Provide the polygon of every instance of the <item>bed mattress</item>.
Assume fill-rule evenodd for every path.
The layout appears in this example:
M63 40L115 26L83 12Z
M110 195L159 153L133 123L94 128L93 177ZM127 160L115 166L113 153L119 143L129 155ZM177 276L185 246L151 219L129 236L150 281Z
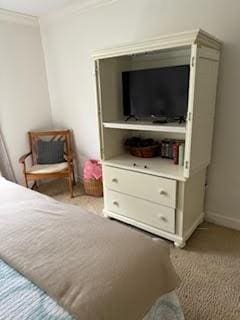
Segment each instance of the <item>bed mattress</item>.
M75 319L44 292L31 282L3 261L0 259L0 320L71 320ZM160 297L145 316L143 320L184 320L184 318L178 298L175 292L171 292Z
M170 261L166 244L155 241L145 235L88 213L77 207L64 205L50 198L8 182L0 177L0 313L0 319L72 319L66 310L80 320L92 320L143 319L148 320L183 319L181 309L175 294L163 295L175 289L178 280ZM160 317L163 310L171 314L170 317Z

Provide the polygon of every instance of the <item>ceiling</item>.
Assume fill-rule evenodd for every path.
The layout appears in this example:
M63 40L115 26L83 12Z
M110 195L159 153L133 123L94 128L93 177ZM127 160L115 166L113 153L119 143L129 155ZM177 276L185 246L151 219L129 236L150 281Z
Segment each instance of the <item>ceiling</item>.
M67 5L70 5L77 2L80 3L84 3L87 1L85 0L0 0L0 8L3 9L13 11L20 13L36 16L39 16L58 9Z

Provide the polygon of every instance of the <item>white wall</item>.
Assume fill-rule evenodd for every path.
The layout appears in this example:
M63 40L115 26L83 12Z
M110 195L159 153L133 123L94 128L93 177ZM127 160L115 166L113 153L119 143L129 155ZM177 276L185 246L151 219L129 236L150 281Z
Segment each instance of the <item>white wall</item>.
M209 184L206 201L206 211L219 214L220 219L229 221L240 226L240 175L238 170L240 162L239 142L240 96L240 51L239 22L240 2L236 0L203 0L199 1L185 0L121 0L117 1L109 1L110 5L93 8L92 10L79 10L74 13L70 11L53 16L49 16L41 19L41 29L46 57L53 117L57 124L73 128L77 145L77 149L81 162L87 157L99 157L98 148L99 144L97 132L96 107L94 92L93 66L91 58L91 50L117 45L123 42L142 39L154 36L194 29L201 27L224 41L224 48L220 73L220 80L217 101L213 157L212 164L209 170Z
M18 181L23 183L22 169L18 163L18 158L23 154L29 151L27 136L27 131L34 129L44 128L52 126L50 105L42 46L39 27L37 20L18 15L8 13L1 10L0 13L0 125L13 168Z

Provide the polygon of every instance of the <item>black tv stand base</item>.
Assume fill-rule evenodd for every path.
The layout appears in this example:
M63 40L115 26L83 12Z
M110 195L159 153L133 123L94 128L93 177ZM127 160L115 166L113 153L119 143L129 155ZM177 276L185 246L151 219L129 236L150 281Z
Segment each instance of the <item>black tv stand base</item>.
M159 119L157 120L153 120L152 123L155 124L164 124L169 122L165 119Z
M161 118L153 120L152 123L155 124L164 124L174 122L178 122L179 124L187 122L186 121L186 120L184 116L176 118L175 119L167 118L162 118L161 120Z
M126 122L131 119L133 118L136 122L138 119L133 115L129 115L125 120Z
M180 116L182 117L179 117L178 122L179 124L187 122L186 121L186 120L184 116Z

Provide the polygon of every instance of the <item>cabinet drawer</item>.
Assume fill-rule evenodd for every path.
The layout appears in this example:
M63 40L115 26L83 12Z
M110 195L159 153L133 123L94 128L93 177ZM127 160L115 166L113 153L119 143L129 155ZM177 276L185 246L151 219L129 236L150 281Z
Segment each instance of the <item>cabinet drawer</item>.
M170 208L166 207L144 200L113 191L109 190L105 190L105 205L107 210L133 219L135 220L171 233L175 233L175 209Z
M140 173L108 166L104 166L104 179L105 187L112 190L135 196L144 199L158 203L162 205L174 208L176 207L176 181L142 173Z

